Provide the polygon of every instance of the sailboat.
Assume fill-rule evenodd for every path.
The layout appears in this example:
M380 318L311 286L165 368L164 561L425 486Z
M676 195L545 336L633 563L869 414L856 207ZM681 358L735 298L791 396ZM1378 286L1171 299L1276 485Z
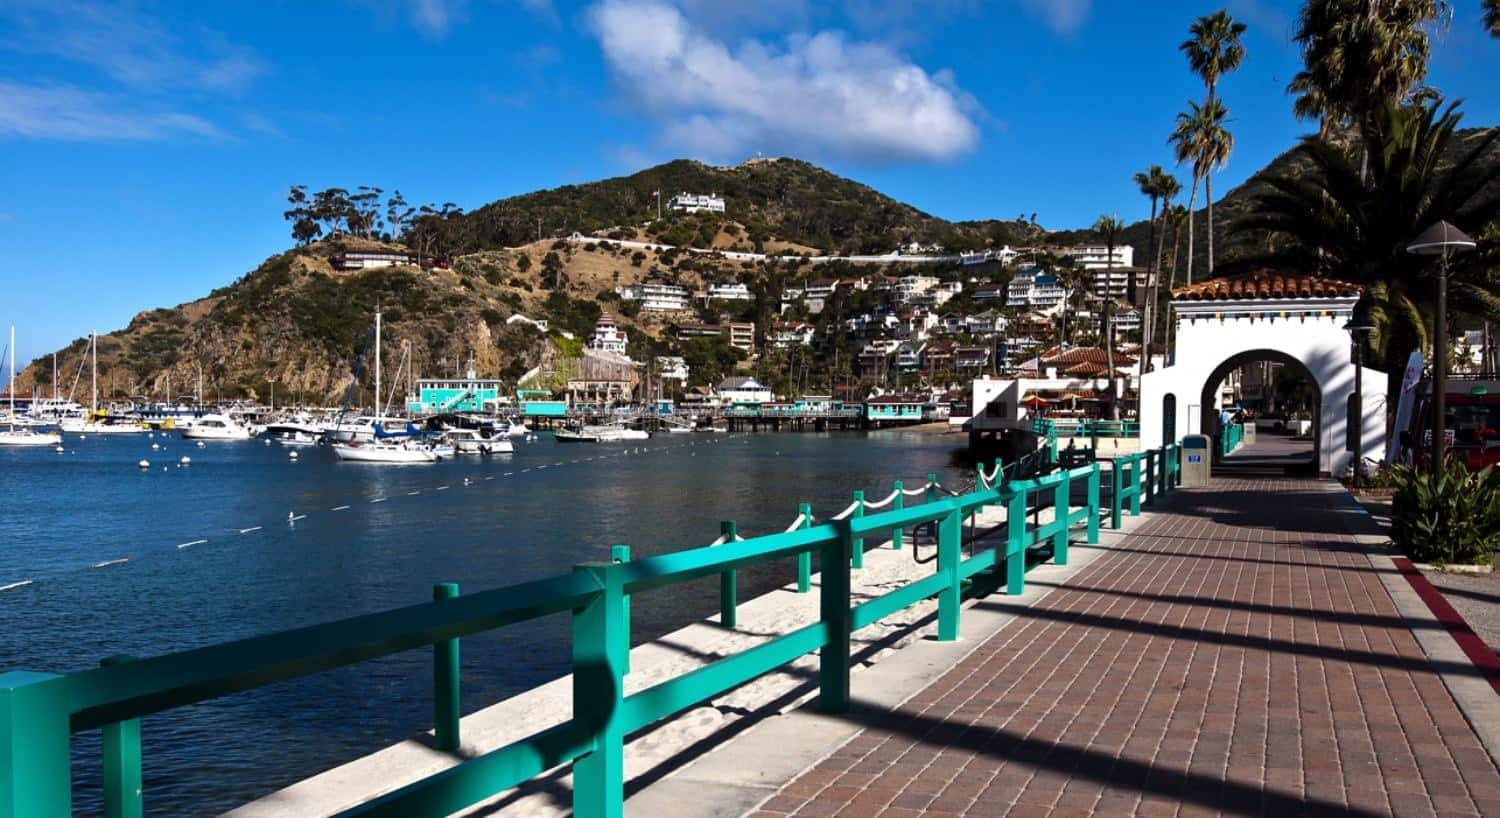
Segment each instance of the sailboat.
M378 310L375 314L375 409L374 438L369 440L355 439L340 440L342 421L335 427L332 448L337 457L344 461L380 463L431 463L439 460L439 453L418 435L385 435L379 421L381 414L381 314Z
M97 333L92 333L90 343L91 365L91 400L87 416L65 418L61 420L60 427L63 432L90 434L111 434L140 433L147 430L139 424L119 423L106 423L106 416L98 410Z
M10 367L10 374L8 391L9 399L9 429L0 430L0 445L11 446L55 446L61 443L61 434L54 432L39 432L32 428L25 426L17 428L15 424L16 413L15 402L15 329L12 325L10 333L9 353Z

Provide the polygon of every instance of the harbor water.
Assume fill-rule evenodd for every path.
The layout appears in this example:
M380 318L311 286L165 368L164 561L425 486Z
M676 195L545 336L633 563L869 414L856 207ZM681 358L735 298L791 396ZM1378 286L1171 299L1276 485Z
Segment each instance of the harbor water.
M323 447L291 449L261 441L190 443L173 435L67 438L62 454L47 448L0 450L0 526L0 670L69 671L90 668L111 654L150 656L426 601L435 582L456 581L467 593L564 573L577 563L607 559L613 544L629 544L635 558L704 545L718 537L720 520L734 519L744 537L782 531L805 501L824 519L846 507L855 488L882 498L895 478L914 486L930 471L951 486L970 477L950 460L958 437L891 432L825 434L665 435L627 444L558 444L545 433L508 455L407 466L340 463ZM148 717L142 721L146 810L151 815L211 815L430 728L431 652L413 651ZM463 712L470 712L567 673L570 649L567 617L557 616L463 640ZM717 611L717 581L709 579L640 596L632 601L632 638L638 643ZM74 736L74 791L78 814L99 814L98 732ZM742 572L742 599L789 581L796 568L791 560Z

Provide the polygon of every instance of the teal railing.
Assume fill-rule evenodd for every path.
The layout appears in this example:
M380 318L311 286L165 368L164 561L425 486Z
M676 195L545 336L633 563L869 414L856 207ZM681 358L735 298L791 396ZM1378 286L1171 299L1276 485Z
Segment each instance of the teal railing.
M1092 440L1102 438L1132 438L1139 437L1139 423L1135 421L1085 420L1074 420L1056 419L1051 422L1057 436L1064 438L1087 438Z
M1022 592L1028 550L1050 542L1054 563L1066 564L1071 530L1083 524L1089 542L1099 541L1101 467L1096 463L1038 478L991 485L1001 477L998 464L967 494L944 490L931 474L922 488L906 489L898 482L885 500L870 502L857 492L851 506L827 522L817 522L806 503L787 532L743 540L732 522L723 523L718 544L633 561L626 546L615 546L610 561L579 565L566 575L461 596L455 584L438 585L432 602L152 658L112 657L96 669L63 674L15 671L0 674L0 818L42 818L69 814L72 803L70 735L101 728L105 816L123 818L142 815L140 721L144 716L408 650L433 648L435 745L450 752L459 746L459 638L559 613L572 612L573 710L570 720L474 758L339 814L343 816L442 816L467 808L562 764L574 765L573 808L583 818L616 818L622 814L624 736L689 708L816 651L819 657L819 709L843 713L850 703L851 633L931 597L938 600L938 640L957 639L961 596L977 575L989 573L1011 593ZM794 556L799 564L799 590L808 590L812 553L821 554L820 620L625 697L622 684L629 662L629 605L631 596L714 575L720 578L723 625L734 627L738 568ZM857 605L850 600L851 574L863 558L863 538L891 533L893 547L901 547L902 531L935 523L937 552L935 573ZM962 558L962 520L991 505L1007 508L1004 536ZM1049 495L1056 512L1047 524L1027 524L1029 503ZM1142 489L1138 476L1120 486L1121 464L1116 460L1114 524L1119 526L1120 498ZM1080 480L1086 485L1084 506L1071 507L1072 490ZM1125 459L1131 475L1143 454ZM904 498L921 495L926 501L907 507ZM1164 476L1162 491L1176 485ZM1170 446L1164 462L1176 462ZM892 510L866 514L888 504Z
M1164 447L1114 458L1111 462L1111 505L1110 510L1111 528L1121 528L1124 511L1127 507L1132 515L1140 515L1143 504L1149 505L1159 496L1171 492L1181 483L1180 444L1172 443Z
M1219 439L1221 456L1227 456L1240 447L1244 438L1244 426L1240 423L1230 423L1225 425Z

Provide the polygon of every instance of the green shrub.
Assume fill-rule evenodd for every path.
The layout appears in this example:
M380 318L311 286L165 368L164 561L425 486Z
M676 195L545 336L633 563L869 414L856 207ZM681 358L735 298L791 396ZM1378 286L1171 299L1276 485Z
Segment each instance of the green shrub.
M1400 465L1393 469L1392 479L1395 486L1391 528L1393 542L1415 561L1446 563L1487 563L1500 538L1500 477L1490 468L1471 473L1461 459L1451 459L1444 470L1426 472Z

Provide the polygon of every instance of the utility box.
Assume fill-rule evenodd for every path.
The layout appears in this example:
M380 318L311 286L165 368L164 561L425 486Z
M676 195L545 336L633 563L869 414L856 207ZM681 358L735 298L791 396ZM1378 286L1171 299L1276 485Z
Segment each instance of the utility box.
M1181 450L1181 486L1186 487L1203 487L1208 485L1211 476L1212 452L1213 441L1209 436L1200 434L1189 434L1182 439Z

